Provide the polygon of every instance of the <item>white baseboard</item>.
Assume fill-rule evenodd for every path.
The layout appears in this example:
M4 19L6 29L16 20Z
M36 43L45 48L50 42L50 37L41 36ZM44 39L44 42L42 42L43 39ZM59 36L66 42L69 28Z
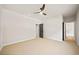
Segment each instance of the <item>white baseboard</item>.
M35 38L36 37L33 37L31 38L19 40L15 42L11 42L3 45L3 47L9 45L21 42L31 40Z
M62 39L60 39L49 37L45 37L48 39L59 41L63 42L62 41Z

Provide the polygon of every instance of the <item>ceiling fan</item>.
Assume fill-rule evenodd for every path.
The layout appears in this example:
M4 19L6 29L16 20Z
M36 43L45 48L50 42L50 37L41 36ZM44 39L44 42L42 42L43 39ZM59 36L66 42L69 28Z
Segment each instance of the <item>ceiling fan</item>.
M43 4L42 7L41 7L39 12L35 12L34 14L39 14L37 13L44 15L48 15L42 11L46 10L45 9L45 4Z

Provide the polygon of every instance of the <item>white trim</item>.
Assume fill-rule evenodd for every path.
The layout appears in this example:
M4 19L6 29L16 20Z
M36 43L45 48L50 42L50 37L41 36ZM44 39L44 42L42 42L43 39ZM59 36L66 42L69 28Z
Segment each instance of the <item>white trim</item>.
M12 42L4 44L3 43L3 47L9 45L21 42L31 40L35 38L36 37L32 37L32 38L25 39L16 41L17 42Z
M54 41L59 41L63 42L62 39L58 39L53 37L54 38L50 37L46 37L47 39L56 40Z

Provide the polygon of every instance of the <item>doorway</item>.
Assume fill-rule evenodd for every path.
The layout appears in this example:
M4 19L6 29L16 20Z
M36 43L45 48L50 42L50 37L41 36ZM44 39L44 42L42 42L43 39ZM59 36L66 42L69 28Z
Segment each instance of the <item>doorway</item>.
M70 22L68 23L64 22L64 40L75 40L75 36L74 29L75 22Z
M43 24L36 24L36 38L43 38L44 34L43 36Z

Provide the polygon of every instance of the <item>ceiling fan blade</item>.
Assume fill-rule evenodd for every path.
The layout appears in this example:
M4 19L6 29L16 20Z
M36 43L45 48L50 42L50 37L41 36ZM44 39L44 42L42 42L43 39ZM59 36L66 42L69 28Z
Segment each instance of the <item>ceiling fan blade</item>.
M43 5L40 9L42 12L45 8L45 4L43 4Z
M34 12L34 14L41 13L39 12Z
M39 12L34 12L34 14L38 14L38 13L42 15L48 15L45 13L43 13L44 8L45 10L45 5L44 3L42 7L41 7Z
M43 15L48 15L45 13L43 13Z

